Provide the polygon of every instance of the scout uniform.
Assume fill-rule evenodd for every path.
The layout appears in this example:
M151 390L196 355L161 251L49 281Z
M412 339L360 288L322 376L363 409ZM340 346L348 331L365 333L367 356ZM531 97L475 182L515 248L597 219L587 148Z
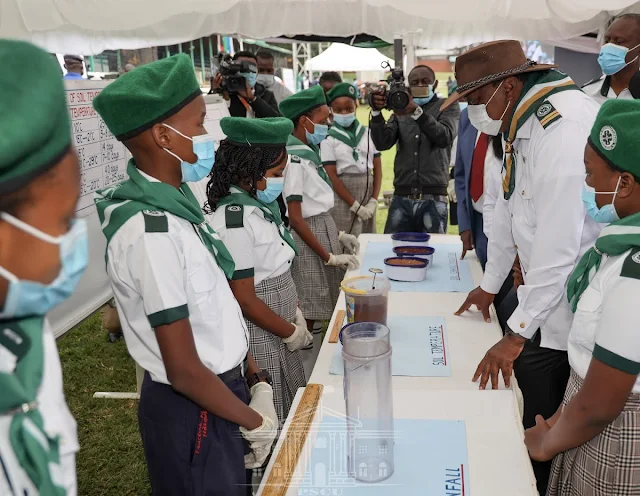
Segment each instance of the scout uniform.
M283 196L287 203L291 201L300 201L303 218L318 241L331 253L341 253L338 230L330 212L334 204L334 192L329 178L322 164L319 147L311 144L305 144L291 134L286 145L289 156L289 162L284 172L284 185ZM294 231L293 235L298 251L298 256L292 263L292 273L300 300L300 306L306 320L329 320L339 296L341 282L346 272L340 268L328 266ZM280 105L280 110L284 117L294 120L315 108L326 104L326 98L320 85L298 93L284 100Z
M634 98L628 88L624 89L618 96L611 87L611 76L606 76L604 75L599 78L593 80L585 84L582 89L586 94L590 96L600 104L601 104L610 99L621 99L630 100Z
M231 280L253 277L256 295L269 306L272 311L288 322L294 321L299 297L290 271L297 250L295 242L281 218L278 203L264 204L239 187L232 186L229 194L220 200L211 219L212 226L219 235L233 258L236 265ZM258 366L270 372L274 393L274 400L280 426L284 424L298 388L306 386L305 374L299 352L290 352L281 338L246 320L250 336L250 351ZM259 119L253 120L226 118L221 120L221 127L228 140L241 146L278 146L277 140L281 140L280 146L284 147L293 127L288 119Z
M0 308L0 433L0 495L43 494L61 496L76 495L75 453L79 450L76 423L66 404L62 382L62 372L54 335L44 316L18 317ZM28 43L0 39L0 88L0 108L5 110L0 123L0 196L18 190L59 162L71 147L71 131L64 90L57 63L45 52Z
M106 263L129 353L146 372L142 387L138 415L143 445L153 489L164 494L219 494L220 488L238 488L225 494L244 494L244 444L236 425L211 414L187 398L175 392L170 385L154 329L188 317L198 354L203 364L220 378L235 395L247 404L249 397L243 367L248 350L248 332L239 306L227 282L234 269L233 260L217 235L205 221L199 205L188 185L184 182L179 190L140 171L132 158L127 167L129 179L120 185L97 192L95 201L103 231L107 240ZM139 68L122 76L104 89L94 101L94 106L117 139L128 139L173 115L201 94L190 60L186 55L177 55Z
M370 131L356 120L349 128L344 128L334 122L329 131L329 135L321 144L321 157L324 165L334 165L338 176L353 198L364 207L372 197L373 189L373 159L379 157L380 153L376 148L371 138ZM331 214L336 223L338 230L358 236L362 233L375 233L376 221L375 215L367 221L363 221L350 211L350 207L335 193L334 200L334 206L331 210ZM340 83L333 87L327 94L328 104L340 97L347 97L356 101L356 91L352 84L346 83Z
M634 311L640 291L640 213L636 213L611 224L603 229L595 244L582 258L568 283L568 299L575 313L569 336L568 349L571 374L564 400L566 405L582 386L593 357L609 366L630 374L640 375L640 338L637 315ZM580 494L635 495L640 472L638 425L640 425L640 378L638 378L620 415L596 437L581 446L558 455L554 459L548 494L553 496ZM612 101L604 104L592 129L588 143L601 157L621 170L640 176L640 151L636 134L640 120L640 102Z

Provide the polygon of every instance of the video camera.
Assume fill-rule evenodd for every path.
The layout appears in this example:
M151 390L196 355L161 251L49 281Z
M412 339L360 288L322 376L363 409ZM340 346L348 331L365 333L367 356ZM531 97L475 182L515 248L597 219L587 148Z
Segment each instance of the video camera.
M402 111L409 105L410 99L410 94L408 89L404 82L404 74L402 68L391 68L389 61L382 62L382 68L392 71L387 80L388 89L385 87L379 87L377 91L372 92L369 97L369 102L373 109L373 94L385 94L385 108L395 111Z
M245 78L241 73L253 72L257 74L258 70L256 65L247 61L233 60L231 56L227 53L222 52L218 54L216 58L219 72L222 76L222 83L220 88L213 89L213 76L211 79L211 89L210 93L221 93L225 92L232 94L245 89L247 82Z

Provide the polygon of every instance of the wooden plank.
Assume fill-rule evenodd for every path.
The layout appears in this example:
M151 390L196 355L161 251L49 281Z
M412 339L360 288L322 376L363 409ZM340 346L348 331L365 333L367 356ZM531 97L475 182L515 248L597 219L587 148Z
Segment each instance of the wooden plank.
M324 385L318 384L308 384L297 407L293 418L287 430L286 436L278 452L274 467L278 467L277 471L272 469L267 480L263 485L262 496L285 496L298 462L312 423L318 408Z
M345 310L338 310L331 333L329 339L329 343L337 343L339 338L339 334L344 322L345 317L346 313Z

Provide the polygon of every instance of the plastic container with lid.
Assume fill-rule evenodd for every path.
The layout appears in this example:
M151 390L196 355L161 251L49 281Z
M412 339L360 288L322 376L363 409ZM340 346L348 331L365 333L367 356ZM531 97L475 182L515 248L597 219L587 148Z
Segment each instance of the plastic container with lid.
M390 331L386 326L371 322L357 322L346 326L340 332L340 339L343 345L342 354L344 362L344 390L346 406L348 437L348 473L360 482L374 483L381 482L391 477L394 471L394 438L391 363L392 349L390 341Z
M392 243L394 248L401 246L429 246L431 235L427 233L418 233L405 232L401 233L395 233L391 235Z
M342 289L345 294L347 323L360 322L376 322L385 325L387 324L388 296L391 287L389 280L381 276L377 275L374 282L374 276L363 276L346 279L342 283Z
M425 259L413 257L392 257L384 259L386 274L389 279L397 281L412 282L419 282L425 280L427 272L427 268L429 261Z
M397 256L405 256L421 258L429 261L429 265L433 265L433 256L435 252L435 248L428 246L399 246L392 249Z

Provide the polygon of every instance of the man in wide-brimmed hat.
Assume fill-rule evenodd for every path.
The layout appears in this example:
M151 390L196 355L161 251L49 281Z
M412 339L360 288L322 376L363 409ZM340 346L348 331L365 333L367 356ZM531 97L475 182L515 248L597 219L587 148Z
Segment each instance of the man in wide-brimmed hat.
M497 388L500 370L508 387L511 373L515 371L524 399L524 426L534 426L537 413L548 419L554 414L562 401L569 374L566 348L573 315L564 293L568 278L580 257L592 245L600 230L600 226L587 215L581 198L585 176L583 156L587 138L598 111L598 104L579 90L570 78L550 65L540 65L527 60L518 41L496 41L479 46L458 57L455 68L458 90L444 103L443 109L464 97L467 101L470 121L480 132L495 136L502 133L504 144L504 159L502 175L502 194L496 205L489 243L486 270L480 287L471 292L457 315L476 305L480 308L486 321L490 322L489 308L518 255L525 284L518 289L518 306L508 321L507 335L486 353L474 376L474 380L481 378L480 388L484 389L490 377L493 388ZM550 465L534 463L539 492L545 494Z

